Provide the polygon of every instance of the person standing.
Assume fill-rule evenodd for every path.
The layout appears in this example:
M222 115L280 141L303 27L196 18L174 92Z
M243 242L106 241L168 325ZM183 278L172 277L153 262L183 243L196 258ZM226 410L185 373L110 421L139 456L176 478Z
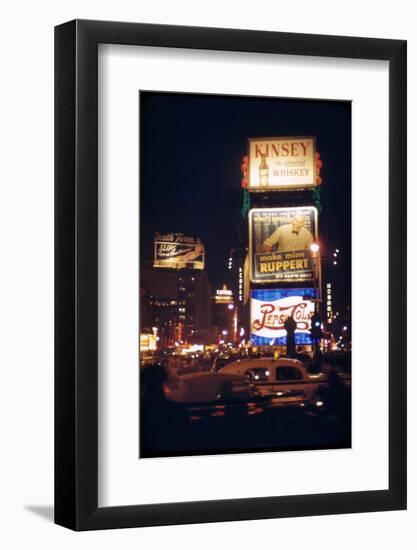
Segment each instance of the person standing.
M295 357L296 353L295 344L295 332L297 325L295 320L290 316L288 316L284 323L284 327L287 333L286 337L287 357Z

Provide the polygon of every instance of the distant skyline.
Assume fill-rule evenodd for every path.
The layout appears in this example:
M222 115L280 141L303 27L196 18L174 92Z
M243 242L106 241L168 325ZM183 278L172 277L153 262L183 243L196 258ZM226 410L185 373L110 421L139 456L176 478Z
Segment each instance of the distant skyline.
M324 251L330 254L329 246L341 249L343 256L343 269L338 270L337 283L345 292L346 305L350 303L351 234L351 103L343 101L293 100L289 99L148 92L140 92L141 169L140 240L142 261L151 261L153 254L153 237L155 232L165 233L178 232L200 237L206 248L206 266L210 282L218 288L225 280L230 249L244 245L241 240L243 222L241 211L243 194L240 169L241 159L247 152L247 140L252 137L283 136L315 136L318 151L324 164L322 171L322 212L319 217L319 237Z

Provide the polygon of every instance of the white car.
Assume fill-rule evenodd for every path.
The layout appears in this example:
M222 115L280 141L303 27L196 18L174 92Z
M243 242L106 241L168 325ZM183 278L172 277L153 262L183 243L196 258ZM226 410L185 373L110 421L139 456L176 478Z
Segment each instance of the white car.
M224 397L225 387L229 396L233 394L237 396L242 395L248 398L255 392L258 393L256 389L250 390L251 386L247 378L236 373L226 373L199 372L195 373L185 374L179 376L165 387L165 395L171 400L184 403L203 402L214 402Z
M236 361L228 364L221 369L220 373L239 374L244 375L253 383L254 383L260 392L266 394L275 394L279 396L281 392L290 391L302 391L308 399L312 398L316 392L319 386L326 383L326 376L322 373L313 375L309 374L306 368L302 362L296 359L286 358L249 358Z

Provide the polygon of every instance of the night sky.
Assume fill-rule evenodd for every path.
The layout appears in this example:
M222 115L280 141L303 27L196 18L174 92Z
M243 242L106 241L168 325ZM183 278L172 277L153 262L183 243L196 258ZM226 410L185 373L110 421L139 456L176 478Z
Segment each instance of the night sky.
M152 260L154 232L166 233L177 232L200 237L206 248L206 265L210 281L216 287L225 281L228 257L231 248L242 246L240 239L242 223L242 195L240 167L242 156L247 153L247 139L251 137L316 136L316 147L323 161L322 212L319 216L319 237L323 252L329 256L336 246L341 249L343 260L337 275L338 284L346 288L346 300L350 293L350 219L351 107L350 102L259 98L227 96L141 92L141 171L140 239L142 260Z

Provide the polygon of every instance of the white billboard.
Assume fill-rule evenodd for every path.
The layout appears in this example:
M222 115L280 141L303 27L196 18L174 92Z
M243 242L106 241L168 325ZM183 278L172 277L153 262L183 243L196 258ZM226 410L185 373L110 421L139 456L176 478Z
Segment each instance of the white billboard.
M251 340L255 345L285 344L286 338L285 322L288 317L292 317L296 323L295 340L297 344L311 344L311 319L314 313L316 292L315 288L300 288L296 289L256 289L251 291Z
M249 138L249 154L248 191L260 191L293 189L300 189L316 186L316 151L314 137L276 137L272 138Z

